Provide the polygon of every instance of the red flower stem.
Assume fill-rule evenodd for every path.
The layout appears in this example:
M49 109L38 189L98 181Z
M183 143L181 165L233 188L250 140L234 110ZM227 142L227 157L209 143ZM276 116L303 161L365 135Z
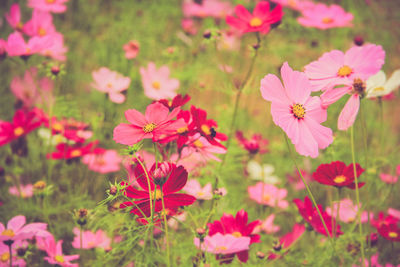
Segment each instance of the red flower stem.
M134 156L135 158L139 163L143 169L145 173L147 181L149 196L150 207L152 222L153 220L153 209L152 196L152 192L150 184L150 178L146 168L139 158L135 155Z
M323 218L320 210L310 189L302 174L293 154L291 149L287 138L285 133L283 133L284 135L288 150L293 162L294 163L301 178L303 183L305 186L309 196L310 197L312 201L314 206L315 206L321 221L331 244L335 254L336 254L335 246L334 246L333 242L332 237L329 232L325 222Z
M355 185L356 197L357 205L358 209L357 214L357 218L359 226L359 237L361 248L362 264L363 266L365 265L364 258L365 260L364 249L364 244L362 227L361 218L361 210L359 196L358 180L356 166L355 158L354 139L354 126L351 126L350 130L351 144L351 151L352 155L353 169L355 181Z
M161 187L161 196L163 212L163 216L165 229L166 247L167 251L167 266L170 267L170 250L169 243L168 226L166 216L166 211L164 201L164 195L162 191L162 185Z

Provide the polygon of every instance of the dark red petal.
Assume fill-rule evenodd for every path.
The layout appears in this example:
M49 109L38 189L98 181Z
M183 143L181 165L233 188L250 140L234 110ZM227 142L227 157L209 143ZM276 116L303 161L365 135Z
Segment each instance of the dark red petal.
M149 199L149 193L145 191L138 190L132 186L128 186L125 190L126 190L126 194L124 194L128 197L136 199L141 199L145 198Z
M241 262L247 262L249 256L248 254L248 250L244 250L246 251L242 251L237 253L236 254L238 258Z
M150 183L150 187L153 192L154 190L154 184L150 175L148 171L147 170L145 171L139 162L134 169L134 175L135 173L136 180L140 186L141 187L146 191L149 191L147 177L145 172L149 175Z
M182 166L177 167L173 164L173 169L171 174L163 186L163 190L164 194L167 194L176 192L182 189L185 185L187 181L188 174L184 167Z
M176 194L172 194L166 195L164 197L165 207L167 208L171 208L179 206L187 206L193 204L196 199L196 198L190 195L186 194L178 193L174 193Z

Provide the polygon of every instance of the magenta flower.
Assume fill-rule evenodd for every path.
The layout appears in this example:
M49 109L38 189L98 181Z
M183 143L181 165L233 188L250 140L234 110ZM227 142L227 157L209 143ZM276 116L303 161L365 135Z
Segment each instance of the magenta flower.
M127 90L130 84L131 80L129 77L125 77L118 73L119 72L112 71L105 67L101 67L98 71L93 71L92 74L94 81L95 82L90 85L101 92L108 93L111 101L119 104L125 101L125 96L120 92Z
M328 6L322 3L318 3L313 5L308 4L307 7L301 10L302 16L297 19L300 24L306 27L313 27L324 30L326 29L340 27L351 27L352 25L353 16L351 13L347 13L341 6L335 4Z
M21 33L15 32L8 36L6 50L9 56L29 56L33 54L37 53L51 45L51 40L47 37L36 37L38 36L33 37L26 43Z
M48 45L42 49L39 53L44 56L49 57L55 60L61 61L65 61L66 60L66 56L65 55L68 50L68 49L64 44L64 39L63 35L57 32L54 33L50 35L47 35L50 41Z
M238 253L238 252L245 251L249 250L249 247L251 238L247 236L241 236L237 237L232 234L227 234L223 235L219 232L211 236L206 236L203 243L200 243L199 237L194 239L194 243L196 247L204 251L214 254L222 254L222 255Z
M203 188L197 179L192 179L187 182L185 186L182 190L187 192L190 195L192 195L196 197L196 199L201 200L211 200L213 196L212 187L211 183L207 183Z
M6 227L0 222L0 241L12 241L12 243L18 240L30 239L36 236L45 236L49 234L46 230L48 224L42 223L34 223L26 224L26 218L22 215L18 215L9 220Z
M12 3L9 13L4 14L7 21L14 30L22 31L24 25L22 21L21 20L21 15L20 8L18 3L14 3L13 5Z
M82 249L90 249L98 247L98 248L102 248L105 250L110 250L111 248L111 238L108 237L105 232L100 229L95 232L96 233L89 231L83 231L82 236ZM80 243L80 229L76 227L72 230L75 235L74 239L72 243L72 247L79 249L81 248Z
M179 87L179 80L175 79L169 79L170 73L169 67L165 65L157 69L154 63L150 62L146 68L141 67L140 70L141 77L144 90L144 94L151 99L156 100L167 98L174 98Z
M280 230L280 226L278 226L274 224L275 214L271 214L263 221L261 221L261 224L256 227L255 231L263 231L268 234L272 234L277 232Z
M298 11L306 10L311 8L315 6L315 5L312 1L306 0L272 0L270 1L278 4L284 7L292 9Z
M128 59L134 59L138 55L140 47L138 41L134 40L132 40L125 44L123 45L123 49L125 52L125 57Z
M64 267L76 267L80 266L76 263L72 263L70 262L77 259L81 256L77 255L64 255L62 251L62 246L63 240L59 240L56 244L56 242L53 236L54 235L48 235L47 237L43 238L37 238L37 245L39 249L45 251L47 254L47 256L43 258L49 263L54 265L58 265Z
M362 46L354 46L344 53L338 50L333 50L324 54L316 61L312 62L304 67L304 72L310 80L312 87L312 91L324 91L332 88L338 85L347 85L353 83L354 79L357 78L365 80L379 71L384 63L385 53L381 46L370 44ZM342 88L337 88L336 91L338 95L335 101L350 91Z
M250 198L260 204L267 205L273 207L277 207L282 209L286 209L289 205L287 201L283 199L287 196L287 190L283 188L281 190L275 186L271 184L266 184L262 182L258 182L256 185L248 187L248 191Z
M118 154L117 150L108 150L101 148L95 148L92 153L87 154L82 157L82 162L87 165L89 169L102 174L106 173L115 172L120 170L120 165L122 158Z
M65 12L67 8L64 4L69 0L28 0L28 1L27 5L31 8L43 11L57 13L61 13Z
M243 5L237 5L235 8L235 12L238 18L231 16L226 16L226 23L232 27L233 29L237 30L241 33L255 32L259 32L262 34L267 34L270 30L272 24L279 22L282 18L283 14L282 10L282 6L278 5L270 12L270 7L269 2L265 1L259 1L255 7L252 15Z
M24 243L20 241L16 241L18 242L13 243L12 252L12 266L25 267L26 263L23 258L18 257L18 253L17 246L19 247ZM3 242L0 242L0 267L9 267L10 257L11 256L9 252L9 246L4 244Z
M113 139L118 143L126 145L133 145L144 139L152 138L154 142L166 137L168 135L173 134L180 128L186 125L183 120L172 120L179 113L180 109L178 108L174 109L170 114L169 109L160 103L157 102L149 105L146 109L145 115L134 109L125 110L125 117L131 124L123 123L119 124L114 130L113 135Z
M316 96L310 96L311 92L311 85L305 74L291 69L286 61L281 68L281 75L283 79L284 86L275 75L269 74L261 80L261 92L264 99L272 102L271 107L271 112L274 123L283 129L291 140L299 154L315 158L319 155L318 148L323 149L330 145L333 141L332 130L321 125L327 118L327 111L322 108L320 98Z
M19 189L15 186L10 187L9 189L9 193L12 195L16 196L20 196L23 198L29 198L33 196L33 185L31 184L27 184L25 185L21 184L19 188Z
M23 30L24 33L30 36L37 36L42 37L48 35L50 35L56 32L55 25L54 27L52 16L50 13L34 9L32 14L32 18L24 25Z
M385 173L381 173L379 176L382 181L388 184L393 184L397 183L398 179L398 176Z
M212 160L221 161L215 154L223 154L227 151L225 147L217 146L219 145L212 144L204 137L199 134L201 133L197 133L194 135L189 137L188 139L187 146L183 146L181 153L182 157L188 157L188 156L193 154L194 153L199 153L205 162L212 159Z
M183 1L183 5L182 7L183 13L185 17L196 17L203 18L208 17L221 18L225 18L225 16L230 14L234 11L229 1L212 0L204 0L199 3L194 1L189 0L187 1Z

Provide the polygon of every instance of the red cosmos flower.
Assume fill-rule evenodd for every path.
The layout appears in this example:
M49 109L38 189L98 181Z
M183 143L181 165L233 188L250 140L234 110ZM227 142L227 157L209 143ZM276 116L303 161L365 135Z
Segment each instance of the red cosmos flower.
M263 154L267 152L268 152L267 146L269 142L268 141L267 139L263 139L261 134L253 134L252 138L248 139L244 138L242 131L237 131L236 133L236 137L240 143L243 148L247 150L250 154L256 154L258 153Z
M236 217L233 217L233 215L224 213L220 220L217 220L212 223L208 223L209 232L208 235L211 236L215 235L217 233L226 234L230 234L236 237L240 237L245 236L250 237L250 244L260 242L260 235L256 234L252 234L255 227L262 223L260 220L253 221L248 224L248 215L246 211L242 210L237 212ZM236 254L241 262L247 262L248 258L248 250L244 250L237 253ZM227 259L221 262L228 263L232 261L235 256L231 254L223 255L222 259Z
M188 173L183 166L177 166L172 163L162 162L164 163L158 163L158 169L154 163L150 171L143 169L141 165L136 165L134 171L138 184L144 190L138 190L131 185L126 188L125 196L136 200L132 202L125 202L119 206L121 208L125 208L129 206L133 206L131 212L143 218L143 214L148 217L151 213L150 206L150 201L155 202L154 211L158 212L162 210L162 197L164 197L165 208L174 210L180 206L187 206L193 204L196 198L190 195L176 192L182 189L186 185ZM146 172L150 179L150 188L149 190L146 175ZM152 196L150 200L149 196L149 191Z
M60 134L64 136L66 139L71 140L77 143L84 143L86 139L90 138L92 136L92 132L88 130L89 125L85 123L74 120L76 119L71 118L58 120L57 118L53 117L51 121L47 121L45 124L46 127L51 128L52 132L52 135Z
M226 23L235 29L242 33L253 32L259 32L262 34L266 34L269 32L271 24L278 22L282 19L283 14L281 5L277 5L270 13L270 4L266 1L258 2L252 14L242 5L237 5L235 8L235 12L238 18L231 16L226 16Z
M203 136L213 145L219 146L220 147L225 148L222 144L218 143L221 141L225 141L227 140L227 136L225 134L216 132L215 128L218 127L217 122L211 119L207 120L207 113L206 111L199 108L194 107L196 106L191 106L191 108L192 122L188 125L189 130L192 129L196 130L198 132Z
M346 167L345 163L340 161L336 161L328 164L321 164L313 174L313 178L318 182L322 184L335 186L340 188L345 186L351 189L355 189L354 175L353 164L351 164ZM357 163L356 168L357 177L359 177L365 170ZM360 188L366 183L361 183L359 181L358 186Z
M379 234L386 239L390 241L400 242L400 228L399 226L400 220L390 215L389 215L385 217L384 213L380 212L378 216L378 219L376 221L375 219L371 221L372 226L376 228Z
M133 145L146 138L151 138L155 142L171 134L175 133L177 129L185 126L185 123L181 120L171 120L179 113L180 109L178 108L174 109L170 114L169 109L162 104L157 102L156 102L149 105L146 109L145 115L134 109L125 110L125 117L131 124L123 123L119 124L115 129L114 127L113 139L118 143L126 145Z
M279 239L279 243L277 251L278 251L283 248L283 249L288 250L288 249L295 241L301 237L305 230L305 226L304 226L300 224L295 224L293 227L292 231L286 234ZM283 257L281 255L273 254L275 253L270 253L268 257L268 260L272 260Z
M0 121L0 146L8 143L18 138L27 134L40 126L44 122L41 115L42 111L38 109L34 109L27 112L23 110L17 110L14 115L12 122Z
M73 146L69 146L69 145L65 143L61 143L56 146L57 151L46 155L47 159L69 159L74 158L81 157L87 154L92 153L95 147L98 143L98 140L91 142L84 146L81 144L77 144Z
M188 95L183 96L179 94L178 94L171 100L163 99L156 101L162 104L169 109L170 112L176 108L179 107L181 107L191 100L191 97Z
M318 213L317 209L313 207L311 200L306 196L303 203L300 199L295 199L292 201L296 204L300 214L304 219L307 222L312 226L315 231L324 235L327 236L327 234ZM329 232L329 235L332 236L333 225L336 225L336 237L344 233L340 229L340 225L336 223L336 221L323 210L321 205L317 205L322 215L324 221Z

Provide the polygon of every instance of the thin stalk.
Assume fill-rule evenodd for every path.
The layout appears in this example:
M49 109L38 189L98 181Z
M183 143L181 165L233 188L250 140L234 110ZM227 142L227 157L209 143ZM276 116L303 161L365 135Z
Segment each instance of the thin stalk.
M285 132L284 135L288 150L292 160L295 165L298 172L301 178L303 183L305 186L309 196L310 197L312 201L314 206L315 206L322 223L325 231L326 231L327 235L332 246L336 254L334 243L333 245L332 237L329 233L328 229L325 222L323 218L320 210L310 189L302 174L293 154L291 149L287 138Z
M10 259L10 267L14 266L13 265L12 260L12 245L10 242L8 245L9 249Z
M357 208L358 206L357 218L359 226L359 236L361 247L362 265L364 265L365 264L364 259L365 259L364 250L364 244L362 227L361 218L361 212L359 196L358 180L357 175L356 165L355 158L354 139L354 126L351 126L350 130L351 140L351 151L352 155L353 169L355 181L355 188L356 194Z
M169 243L168 226L166 216L166 211L164 201L164 196L163 191L161 186L161 196L163 212L163 216L165 228L166 245L167 253L167 265L168 267L171 266L170 261L170 250Z
M150 178L146 168L139 158L135 155L134 156L139 163L143 169L145 173L148 187L149 196L150 208L151 214L151 218L153 218L153 209L152 196L152 192L150 184Z
M80 225L80 249L82 249L83 245L83 236L82 231L83 233L82 229L82 225Z
M336 231L337 223L339 219L340 213L341 194L341 188L338 188L338 199L336 215L333 231L333 236L336 237ZM332 208L332 216L334 211Z

